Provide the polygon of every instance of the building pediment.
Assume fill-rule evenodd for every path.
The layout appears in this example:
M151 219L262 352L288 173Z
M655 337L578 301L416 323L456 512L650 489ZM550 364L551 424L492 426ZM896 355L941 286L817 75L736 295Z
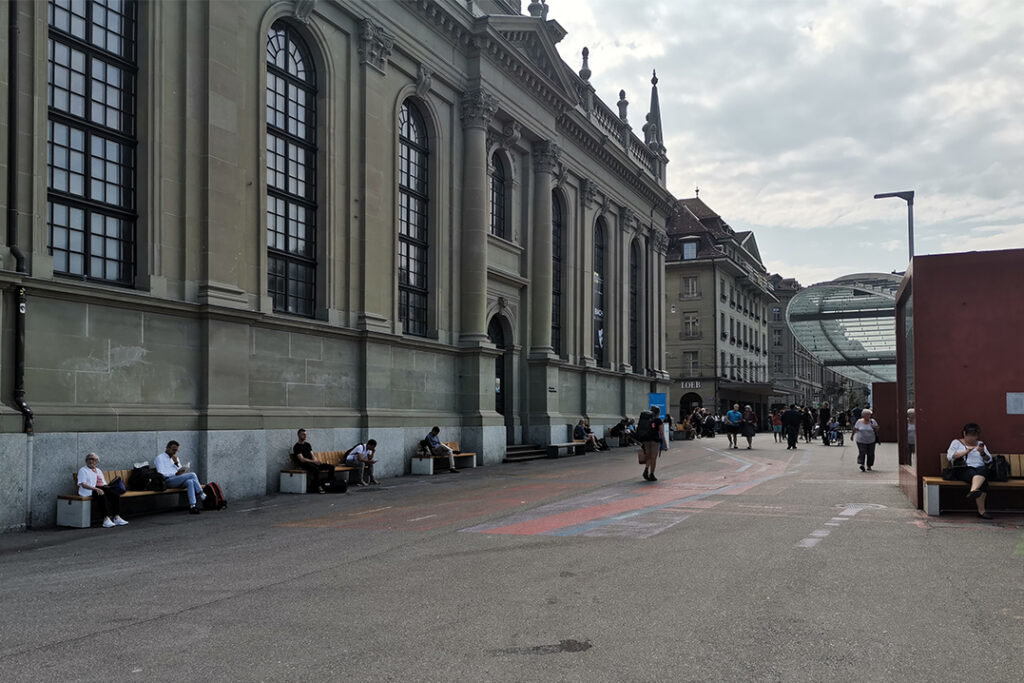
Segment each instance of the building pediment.
M533 17L511 16L491 16L478 19L478 36L490 38L493 42L488 51L498 58L497 62L517 77L522 78L521 66L528 65L534 73L543 76L547 86L556 92L569 103L575 104L578 99L575 77L564 63L555 46L566 34L565 30L554 20L543 21ZM519 65L512 64L512 57L518 58ZM504 56L501 47L505 50Z

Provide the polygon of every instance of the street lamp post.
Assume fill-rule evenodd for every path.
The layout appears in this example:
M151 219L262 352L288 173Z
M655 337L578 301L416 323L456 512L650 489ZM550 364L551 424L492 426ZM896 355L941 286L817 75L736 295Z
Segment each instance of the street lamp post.
M906 191L874 194L874 199L897 197L903 199L907 202L908 210L908 239L910 260L912 261L914 254L914 235L913 218L914 190Z

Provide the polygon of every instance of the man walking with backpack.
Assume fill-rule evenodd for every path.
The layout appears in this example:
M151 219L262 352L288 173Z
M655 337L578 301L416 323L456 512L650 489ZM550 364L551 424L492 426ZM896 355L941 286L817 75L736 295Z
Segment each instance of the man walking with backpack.
M642 475L643 479L650 481L657 481L655 474L656 465L663 439L661 429L663 422L659 417L661 408L653 405L650 410L641 412L637 426L637 438L641 443L644 459L645 468Z

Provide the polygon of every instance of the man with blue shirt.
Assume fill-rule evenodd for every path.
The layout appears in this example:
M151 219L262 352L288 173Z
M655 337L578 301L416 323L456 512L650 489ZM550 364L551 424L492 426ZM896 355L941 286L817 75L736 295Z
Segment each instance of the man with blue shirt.
M734 449L738 448L737 442L742 426L743 415L739 410L739 403L732 405L732 410L728 411L726 415L726 433L730 448Z

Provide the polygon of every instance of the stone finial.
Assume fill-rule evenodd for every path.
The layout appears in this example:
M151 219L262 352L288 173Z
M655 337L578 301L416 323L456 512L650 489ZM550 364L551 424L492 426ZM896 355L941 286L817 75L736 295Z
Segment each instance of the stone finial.
M546 2L546 0L541 0L542 6L543 8L541 18L546 21L548 15L549 7Z
M528 7L528 10L531 17L538 18L542 18L544 11L544 5L537 0L533 0Z
M658 83L658 79L656 75L656 69L652 69L652 77L651 82L652 86L656 86Z
M581 70L579 71L579 75L582 80L589 83L589 79L592 73L588 65L589 53L589 49L585 46L582 51L582 57L583 61Z
M627 111L629 103L626 99L625 89L622 89L619 94L619 100L617 104L619 112L619 118L624 122L628 122Z

